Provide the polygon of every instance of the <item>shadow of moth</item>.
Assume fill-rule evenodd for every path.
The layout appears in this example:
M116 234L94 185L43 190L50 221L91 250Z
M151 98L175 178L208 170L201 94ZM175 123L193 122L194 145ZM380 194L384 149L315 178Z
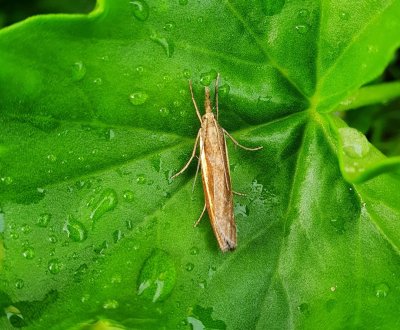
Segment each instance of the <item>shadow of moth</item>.
M189 86L192 99L196 112L201 124L201 127L198 132L192 154L189 160L181 170L170 178L172 179L183 173L188 167L196 155L197 148L198 144L200 153L195 180L196 179L199 167L201 168L202 180L205 199L205 205L201 214L195 225L199 223L206 209L207 209L211 224L220 249L224 252L234 250L237 245L236 225L234 219L233 194L231 183L228 153L225 136L227 136L232 140L234 144L244 149L253 151L261 149L263 147L251 148L245 147L238 142L223 128L218 124L218 93L219 75L218 73L215 85L216 117L212 111L209 88L205 86L205 115L201 115L195 100L191 81L189 81Z

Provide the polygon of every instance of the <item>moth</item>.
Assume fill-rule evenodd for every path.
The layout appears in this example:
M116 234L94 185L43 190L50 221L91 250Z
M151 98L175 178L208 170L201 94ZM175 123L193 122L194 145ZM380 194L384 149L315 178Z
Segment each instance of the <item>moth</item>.
M204 214L207 209L211 224L213 230L219 246L223 252L234 250L237 245L237 240L236 225L234 219L233 192L231 182L228 153L225 136L227 136L232 140L234 144L244 149L253 151L261 149L263 147L249 148L242 145L237 141L223 128L219 125L218 120L219 111L218 102L218 97L219 73L215 83L215 99L216 117L212 111L212 105L210 99L210 89L205 86L205 114L201 117L193 92L192 82L189 80L189 87L193 104L201 124L201 127L198 132L190 159L180 171L171 177L171 180L183 173L188 167L196 155L197 147L199 144L199 160L196 173L195 180L200 166L205 200L205 204L202 212L198 220L196 221L195 226L199 223Z

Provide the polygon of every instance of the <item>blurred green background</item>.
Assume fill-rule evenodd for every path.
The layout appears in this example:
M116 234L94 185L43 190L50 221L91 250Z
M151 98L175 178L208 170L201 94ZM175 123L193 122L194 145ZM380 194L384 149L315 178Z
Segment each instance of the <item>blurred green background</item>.
M389 103L371 106L349 111L341 114L349 125L363 132L372 143L388 156L400 155L400 99ZM53 13L89 13L94 7L97 0L0 0L0 28L7 26L33 15ZM371 84L400 80L400 51L398 51L392 62L383 74Z
M0 27L7 26L31 16L39 14L58 13L85 13L89 12L94 8L96 1L94 0L0 0Z

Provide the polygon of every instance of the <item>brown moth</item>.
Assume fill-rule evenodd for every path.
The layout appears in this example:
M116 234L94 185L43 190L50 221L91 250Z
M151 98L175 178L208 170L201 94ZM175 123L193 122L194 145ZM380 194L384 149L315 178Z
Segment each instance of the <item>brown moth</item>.
M192 154L189 160L182 169L170 178L175 178L186 170L193 159L196 155L197 146L199 143L200 151L200 155L197 169L201 168L202 179L205 198L205 205L201 214L195 225L199 223L206 209L207 209L211 224L219 245L220 249L224 252L235 249L237 245L236 225L234 219L233 194L231 183L228 153L226 142L225 135L229 137L236 145L244 149L253 151L261 149L263 147L252 148L248 148L240 144L224 129L218 124L218 91L219 75L218 73L215 85L216 117L212 111L209 88L205 86L205 114L201 116L194 97L191 80L189 86L193 103L198 117L201 123L201 127L198 132Z

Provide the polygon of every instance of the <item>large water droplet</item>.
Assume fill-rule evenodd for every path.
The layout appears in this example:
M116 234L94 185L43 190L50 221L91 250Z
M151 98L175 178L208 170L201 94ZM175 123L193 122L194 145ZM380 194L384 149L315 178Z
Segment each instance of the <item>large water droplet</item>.
M112 189L107 189L102 192L102 193L97 199L95 202L90 215L90 220L91 218L94 222L106 213L112 210L116 207L118 201L116 192Z
M138 91L131 94L130 93L129 99L131 103L131 104L136 105L141 105L145 103L148 98L149 97L147 93L142 91Z
M339 128L339 134L343 143L343 150L348 157L355 158L363 158L368 154L370 150L370 146L368 141L366 137L362 133L355 129L349 127Z
M76 242L83 242L87 237L87 231L85 227L80 221L70 218L65 224L63 229L67 234L69 238Z
M33 247L27 247L23 252L22 254L25 258L29 260L34 258L35 256L35 251Z
M169 39L162 37L158 37L157 35L154 35L150 36L150 39L159 45L163 48L168 58L172 57L172 56L174 52L174 43Z
M21 279L17 279L15 283L15 287L18 289L22 289L24 286L24 281Z
M185 269L190 272L191 271L194 269L194 264L189 262L189 264L188 262L185 266Z
M376 297L380 298L384 298L388 295L390 290L389 286L385 283L381 283L375 286L375 293Z
M61 270L63 265L62 264L58 259L51 259L48 264L48 270L53 274L58 274Z
M72 79L75 81L79 81L83 79L86 74L86 68L82 61L78 61L73 64L72 71Z
M164 251L159 249L155 249L142 266L138 280L138 287L137 294L154 302L163 300L169 295L175 286L176 278L176 271L174 263L170 255Z
M134 17L140 21L145 21L148 19L149 13L149 7L147 3L145 1L141 0L135 0L130 2L133 8L133 13Z
M201 73L200 78L200 83L204 86L209 86L213 80L215 80L217 76L217 72L213 69L209 71L204 73Z

